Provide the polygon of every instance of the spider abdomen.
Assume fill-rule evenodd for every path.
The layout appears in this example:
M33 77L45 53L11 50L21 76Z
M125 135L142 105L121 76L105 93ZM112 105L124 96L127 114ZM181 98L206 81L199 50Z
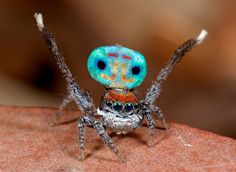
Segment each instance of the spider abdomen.
M115 88L132 89L136 87L142 83L145 77L147 72L146 61L144 56L138 52L128 48L117 45L113 46L103 46L95 49L91 53L88 59L88 64L87 64L90 75L94 79L106 87Z

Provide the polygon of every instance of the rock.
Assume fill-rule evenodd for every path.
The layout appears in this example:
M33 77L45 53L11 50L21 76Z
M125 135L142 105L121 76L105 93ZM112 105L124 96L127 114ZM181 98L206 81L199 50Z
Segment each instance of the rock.
M70 124L51 127L50 124L57 109L47 108L39 108L0 106L0 171L69 171L73 172L82 171L236 171L236 141L233 139L197 129L181 124L173 123L169 123L170 129L166 131L158 129L154 140L155 144L154 147L148 147L146 142L148 134L148 129L146 125L135 131L126 135L116 135L110 132L110 135L120 151L125 157L127 163L121 164L117 157L104 145L102 141L92 128L86 128L85 161L79 161L79 150L77 144L77 131L76 122ZM81 115L76 111L66 111L62 114L68 119Z

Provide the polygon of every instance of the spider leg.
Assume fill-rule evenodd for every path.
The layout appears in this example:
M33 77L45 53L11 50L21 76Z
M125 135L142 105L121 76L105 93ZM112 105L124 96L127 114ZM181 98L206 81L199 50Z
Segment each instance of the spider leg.
M153 104L158 97L161 91L161 86L163 81L167 79L167 77L171 72L176 65L181 61L186 52L188 52L194 47L198 44L202 43L207 34L207 32L206 30L202 30L202 31L197 38L193 38L185 42L180 46L176 49L169 62L160 72L157 77L157 78L154 82L151 87L148 91L146 95L144 100L146 104Z
M146 117L149 131L149 137L147 142L148 146L152 147L153 145L153 141L155 132L156 124L154 119L151 113L151 109L145 106L143 106L143 110L142 110L145 117Z
M44 26L42 14L39 14L35 13L35 17L39 31L40 31L45 42L48 45L49 49L53 55L53 58L56 63L61 71L62 72L67 84L67 88L69 93L74 99L79 108L82 112L85 112L93 110L94 108L93 100L92 99L87 92L83 91L76 82L71 73L69 69L64 60L64 58L61 52L59 51L55 38L52 33L47 30Z
M84 151L85 135L85 123L83 118L81 118L83 117L79 118L78 123L78 127L79 131L78 136L79 134L79 140L80 156L80 160L84 160ZM89 125L88 123L87 121L87 125ZM91 123L90 126L92 125Z
M151 106L150 107L150 108L153 112L157 114L159 119L162 121L162 124L165 129L168 129L168 124L167 124L163 114L160 108L154 105L153 105Z
M84 151L85 133L85 126L92 127L96 130L97 134L100 136L104 143L106 145L111 149L113 153L115 153L121 162L123 163L125 162L123 158L119 152L116 145L113 142L108 134L107 134L101 121L98 121L94 119L90 116L84 115L86 116L81 116L78 121L79 135L79 139L80 155L80 159L83 160L84 158Z

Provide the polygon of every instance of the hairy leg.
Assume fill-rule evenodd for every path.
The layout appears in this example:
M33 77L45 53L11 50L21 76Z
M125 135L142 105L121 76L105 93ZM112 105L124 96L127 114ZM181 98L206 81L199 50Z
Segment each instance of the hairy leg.
M59 50L57 45L56 40L52 33L47 30L44 25L43 20L42 14L39 14L35 13L35 17L39 31L40 31L45 42L48 45L49 49L53 55L53 58L55 62L56 62L64 77L66 81L69 94L70 95L73 97L77 105L82 112L86 112L89 111L94 110L94 106L92 98L90 97L88 93L82 90L81 89L72 76L72 75L69 69L64 60L64 58L62 54Z
M79 140L80 156L80 160L84 160L84 151L85 135L85 123L86 123L84 119L83 118L82 116L80 119L79 117L78 123L78 127L79 131L78 136L79 134ZM88 125L92 126L92 124L88 124L88 121L87 124Z
M162 124L165 129L168 129L168 126L165 119L163 114L160 108L154 105L153 105L151 106L150 107L151 111L152 111L157 114L158 118L162 121Z
M93 127L96 131L99 136L100 136L104 143L106 145L111 149L113 153L115 153L121 162L123 163L125 162L123 158L119 152L116 145L113 142L110 137L106 132L104 128L104 127L100 121L97 121L90 116L82 116L78 121L79 135L79 139L80 155L80 159L83 160L84 158L84 152L85 134L85 128L86 126L91 127Z
M157 78L154 82L151 87L148 91L146 95L144 100L146 104L153 104L158 97L161 91L161 86L163 81L167 79L167 77L171 72L176 65L181 61L186 52L188 52L194 47L198 44L202 43L205 38L207 34L207 32L206 30L202 30L202 31L197 38L193 38L185 42L180 46L178 47L172 56L169 62L160 72L157 77Z
M149 136L147 142L148 146L153 147L154 143L153 145L153 140L154 138L156 125L155 120L152 115L151 112L150 108L149 108L145 106L143 106L142 112L144 116L145 118L146 116L149 132Z

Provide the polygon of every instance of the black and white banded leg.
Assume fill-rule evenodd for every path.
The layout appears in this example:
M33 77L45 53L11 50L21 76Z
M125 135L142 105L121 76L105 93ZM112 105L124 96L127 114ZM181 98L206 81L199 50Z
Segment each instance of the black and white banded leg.
M149 136L147 142L148 146L152 147L153 145L153 140L154 138L156 125L155 120L152 115L151 110L151 109L145 106L143 106L143 111L142 109L144 117L146 117L149 131Z
M151 87L148 91L145 97L144 101L147 105L148 104L152 105L158 97L160 95L162 82L167 79L167 77L172 71L175 66L179 63L186 52L188 52L194 47L198 44L202 43L206 36L207 36L207 31L203 29L197 38L193 38L185 42L180 46L176 49L169 62L160 72L157 77L157 78L154 82Z
M157 116L162 122L162 126L163 124L164 129L168 129L168 125L167 124L163 114L160 108L155 105L151 105L153 106L150 106L151 111L152 111L157 114Z
M80 155L80 159L83 160L84 158L84 153L85 135L85 127L90 127L94 128L99 136L100 136L104 143L106 145L111 149L113 153L115 153L121 162L123 163L125 162L123 158L119 152L116 145L115 145L110 137L106 132L104 127L101 122L94 119L90 116L81 116L78 121L79 135L79 139Z
M68 94L72 96L80 110L83 112L91 111L95 109L92 98L85 91L81 90L81 89L74 79L69 69L64 60L64 58L62 54L59 50L57 45L56 40L52 33L47 30L44 25L43 20L42 14L38 13L40 14L35 13L35 18L37 23L38 29L41 33L43 38L49 49L53 55L54 60L57 64L63 75L67 84Z

